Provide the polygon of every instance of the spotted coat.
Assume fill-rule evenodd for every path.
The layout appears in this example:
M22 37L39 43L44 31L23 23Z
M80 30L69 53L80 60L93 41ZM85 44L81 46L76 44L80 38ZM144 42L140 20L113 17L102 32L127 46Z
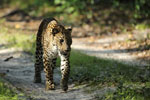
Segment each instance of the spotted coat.
M57 57L60 56L61 60L61 67L60 67L62 75L61 82L61 86L64 91L67 91L68 87L68 82L70 70L69 58L70 54L72 41L71 34L72 29L70 28L67 29L59 23L58 22L56 19L52 18L47 18L43 20L40 25L39 28L36 39L36 43L35 64L35 71L34 82L36 83L40 83L41 81L41 69L42 71L43 67L46 74L46 90L50 90L55 89L55 86L53 80L53 71L56 64Z

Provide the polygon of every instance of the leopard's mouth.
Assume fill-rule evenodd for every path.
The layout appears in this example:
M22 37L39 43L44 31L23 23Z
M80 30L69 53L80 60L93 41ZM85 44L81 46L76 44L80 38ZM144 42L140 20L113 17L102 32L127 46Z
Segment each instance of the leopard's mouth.
M61 51L60 54L67 56L68 55L70 51Z

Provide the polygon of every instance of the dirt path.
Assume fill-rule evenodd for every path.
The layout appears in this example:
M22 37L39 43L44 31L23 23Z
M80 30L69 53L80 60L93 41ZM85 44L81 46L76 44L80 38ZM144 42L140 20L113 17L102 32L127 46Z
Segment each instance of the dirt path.
M31 100L31 98L35 100L94 100L92 95L83 93L85 86L75 87L74 84L70 84L69 87L69 89L67 93L60 93L62 92L59 85L60 77L61 79L59 69L58 67L57 70L56 68L54 77L56 85L56 90L49 91L45 91L45 84L44 73L42 73L42 76L43 80L41 84L37 84L33 83L34 69L34 64L32 60L30 59L33 58L29 55L20 51L17 51L13 49L0 49L0 71L2 71L6 73L6 75L4 78L10 82L13 85L20 91L24 92L30 99L28 100ZM9 61L3 61L7 58L9 58L9 57L13 58L8 60Z
M128 48L125 47L119 44L121 43L118 42L124 42L126 41L128 37L127 34L123 34L123 35L112 36L108 36L103 38L89 37L91 38L73 38L73 43L72 48L76 49L77 50L81 51L89 55L95 56L101 58L109 59L113 59L121 62L126 64L139 65L142 67L145 66L149 66L150 64L150 63L147 62L143 60L139 59L137 59L138 55L137 54L131 55L135 52L137 52L137 51L133 49L132 51L132 48L129 52ZM142 51L139 52L142 53Z

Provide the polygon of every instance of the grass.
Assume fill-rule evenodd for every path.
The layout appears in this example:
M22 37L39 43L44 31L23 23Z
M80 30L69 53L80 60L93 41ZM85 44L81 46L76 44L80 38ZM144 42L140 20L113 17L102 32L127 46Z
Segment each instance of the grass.
M99 97L99 100L149 100L150 96L149 91L150 93L150 69L148 66L146 69L142 69L136 68L139 66L136 66L126 65L113 60L103 59L97 59L99 58L89 56L76 51L72 51L71 58L71 63L72 69L71 78L78 84L87 84L93 88L94 88L93 91L101 89L105 87L109 87L116 88L116 91L108 93L106 93L103 97ZM92 88L90 91L91 92Z
M0 38L1 36L0 42L2 45L3 43L6 48L14 47L12 48L18 48L24 50L26 52L31 53L29 54L34 54L35 50L34 47L35 49L35 35L28 34L28 35L23 32L24 33L23 34L19 34L22 33L22 31L15 29L11 29L12 31L9 30L9 28L4 26L0 25L1 28L0 33ZM14 33L16 34L13 34Z
M14 91L10 89L5 85L4 84L3 80L0 78L0 100L19 100L18 97L18 96Z
M73 81L75 83L78 85L82 84L86 84L90 87L93 87L87 91L91 92L102 89L106 87L110 87L115 88L115 90L110 92L111 91L106 92L103 96L99 96L99 95L96 96L98 100L150 100L150 73L150 67L146 67L145 69L139 69L138 66L126 65L116 61L107 59L98 59L98 58L86 55L78 51L74 50L72 50L70 58L71 66L71 75L70 77ZM0 42L6 44L7 47L11 47L20 48L25 51L31 53L29 54L34 54L35 50L35 36L16 33L17 34L8 34L8 29L3 28L3 34L0 34L1 39Z

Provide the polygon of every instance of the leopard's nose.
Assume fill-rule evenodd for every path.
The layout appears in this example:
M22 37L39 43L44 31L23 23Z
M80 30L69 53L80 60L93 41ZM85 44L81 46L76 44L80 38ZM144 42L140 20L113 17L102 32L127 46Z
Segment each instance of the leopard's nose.
M65 51L65 52L69 52L71 49L69 46Z
M67 49L66 51L65 49L65 52L69 52L70 50L71 49Z
M66 52L61 52L61 54L66 56L68 53Z

